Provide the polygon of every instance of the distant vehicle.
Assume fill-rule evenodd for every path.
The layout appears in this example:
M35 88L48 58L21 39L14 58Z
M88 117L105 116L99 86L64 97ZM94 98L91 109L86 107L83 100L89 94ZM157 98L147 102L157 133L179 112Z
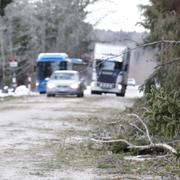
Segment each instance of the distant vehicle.
M57 70L59 71L54 71L49 79L48 78L47 85L47 97L58 95L75 95L78 97L82 97L84 96L84 92L85 86L84 81L80 79L79 73L77 71L69 70Z
M135 86L136 84L136 82L134 78L129 78L127 84L129 86Z
M91 90L91 94L95 94L110 93L116 94L118 96L124 96L126 91L129 65L130 57L130 52L127 47L123 46L116 45L104 44L97 43L95 46L94 58L93 63L93 70L92 77Z
M59 70L72 70L72 68L74 64L78 64L79 65L84 64L84 62L82 59L74 58L69 58L67 54L65 53L40 53L36 61L36 88L39 93L46 93L46 82L47 82L46 78L49 78L54 71Z
M54 72L56 70L64 70L71 69L72 65L71 66L71 62L68 58L68 55L65 53L41 53L38 55L36 69L37 73L36 82L36 87L38 91L38 92L43 93L47 92L46 91L46 78L50 77L53 71Z

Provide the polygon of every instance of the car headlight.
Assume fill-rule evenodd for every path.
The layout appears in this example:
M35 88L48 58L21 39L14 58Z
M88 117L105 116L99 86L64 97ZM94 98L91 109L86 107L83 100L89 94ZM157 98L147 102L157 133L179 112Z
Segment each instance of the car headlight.
M57 87L56 86L56 85L52 83L48 83L47 86L49 89Z
M36 82L36 86L39 86L39 82Z
M77 83L73 83L75 84L71 84L70 87L73 89L78 89L79 88L79 84Z

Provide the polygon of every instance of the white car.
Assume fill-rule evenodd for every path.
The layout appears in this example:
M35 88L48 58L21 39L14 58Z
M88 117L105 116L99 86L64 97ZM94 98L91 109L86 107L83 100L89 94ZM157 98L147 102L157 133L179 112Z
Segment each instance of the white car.
M80 77L78 71L68 70L56 70L58 71L54 71L51 76L48 80L47 82L46 89L47 97L58 95L75 95L78 97L82 97L84 96L84 92L83 94L85 88L84 81L79 79L81 78Z
M127 85L130 86L135 86L136 84L136 82L134 78L129 78L127 82Z

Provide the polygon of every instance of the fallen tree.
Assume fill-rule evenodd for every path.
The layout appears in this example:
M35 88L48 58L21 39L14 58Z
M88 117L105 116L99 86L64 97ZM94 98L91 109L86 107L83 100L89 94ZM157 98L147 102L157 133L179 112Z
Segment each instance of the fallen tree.
M138 121L143 127L143 129L139 127L139 126L135 124L129 123L129 125L133 127L138 131L146 136L146 138L149 143L150 144L144 145L136 145L132 143L125 139L110 139L105 137L91 138L92 141L98 143L123 143L125 144L127 149L131 149L131 150L135 149L140 150L155 149L160 148L169 152L175 155L179 155L178 154L177 150L173 147L166 143L154 143L150 135L149 130L147 126L143 120L136 114L127 114L127 116L131 116L136 118ZM121 125L122 127L122 124Z

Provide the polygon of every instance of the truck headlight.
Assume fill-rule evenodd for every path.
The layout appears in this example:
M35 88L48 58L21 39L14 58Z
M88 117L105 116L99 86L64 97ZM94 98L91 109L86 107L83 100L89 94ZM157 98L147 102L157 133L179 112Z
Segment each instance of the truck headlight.
M79 84L77 83L73 83L75 84L71 84L70 87L73 89L78 89L79 88Z
M121 84L118 84L118 89L121 90L122 86Z
M94 81L91 82L91 87L95 87L96 86L96 82Z
M55 88L56 86L56 85L52 83L48 83L47 86L49 89Z
M121 83L122 81L122 75L118 75L117 80L118 83Z

